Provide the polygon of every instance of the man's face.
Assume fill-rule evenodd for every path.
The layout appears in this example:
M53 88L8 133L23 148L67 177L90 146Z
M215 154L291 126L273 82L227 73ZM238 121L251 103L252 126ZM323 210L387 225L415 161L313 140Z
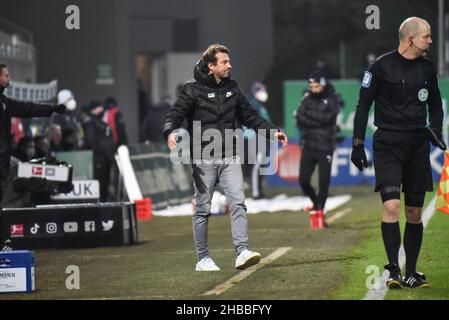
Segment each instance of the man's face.
M421 23L420 29L419 31L412 39L414 46L415 46L421 49L413 48L417 51L418 55L426 56L430 47L430 43L432 45L431 32L429 24Z
M7 68L3 68L0 72L0 87L4 87L5 88L9 86L10 84L10 80L9 73Z
M217 60L216 64L209 63L208 65L210 72L210 73L214 74L215 77L219 79L223 79L229 77L232 67L230 63L230 59L228 54L222 52L218 52L216 55Z
M310 92L317 94L322 92L324 88L323 86L318 83L314 82L310 83L309 84L309 88Z

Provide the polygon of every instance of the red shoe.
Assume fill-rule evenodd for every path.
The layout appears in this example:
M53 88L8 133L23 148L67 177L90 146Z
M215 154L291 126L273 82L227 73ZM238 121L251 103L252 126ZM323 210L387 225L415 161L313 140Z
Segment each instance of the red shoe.
M325 221L325 215L323 210L317 210L316 212L317 228L319 229L323 229L327 228L327 223Z
M309 221L310 219L310 225L311 229L318 229L318 226L317 213L314 209L313 211L310 211L310 216Z

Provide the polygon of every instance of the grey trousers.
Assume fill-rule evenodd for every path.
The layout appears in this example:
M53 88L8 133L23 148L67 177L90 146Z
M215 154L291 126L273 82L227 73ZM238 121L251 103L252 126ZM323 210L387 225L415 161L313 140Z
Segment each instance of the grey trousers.
M209 256L208 243L208 218L210 217L211 201L216 184L219 184L223 190L230 208L230 213L231 227L233 242L237 255L244 250L248 248L248 226L245 201L243 176L242 172L241 165L234 162L236 158L225 158L221 164L208 163L192 164L193 171L195 198L196 205L193 217L193 229L194 241L197 253L198 261Z

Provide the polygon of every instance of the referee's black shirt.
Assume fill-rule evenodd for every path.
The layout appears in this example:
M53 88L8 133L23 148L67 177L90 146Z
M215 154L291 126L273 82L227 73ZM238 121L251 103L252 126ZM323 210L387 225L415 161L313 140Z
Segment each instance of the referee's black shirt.
M375 126L381 129L400 131L407 131L425 128L427 124L427 113L426 104L428 105L429 117L429 125L441 131L442 127L443 114L441 98L436 70L432 62L423 57L410 60L406 59L395 50L385 54L377 59L375 63L365 72L360 92L354 123L354 137L364 140L369 111L371 104L375 99Z

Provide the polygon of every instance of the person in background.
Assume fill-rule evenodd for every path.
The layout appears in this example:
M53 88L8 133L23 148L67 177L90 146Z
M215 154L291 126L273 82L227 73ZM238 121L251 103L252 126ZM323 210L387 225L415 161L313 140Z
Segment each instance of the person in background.
M141 141L147 141L151 143L159 143L159 144L164 142L162 135L165 118L170 108L173 104L173 98L169 95L165 95L159 103L150 108L146 116L141 128L140 137Z
M47 134L46 134L50 143L50 152L53 156L55 152L58 152L63 151L61 146L62 140L62 131L60 126L56 124L50 124L50 125L47 129Z
M15 150L13 150L12 155L14 157L20 161L21 162L26 162L32 159L35 155L35 150L34 141L32 137L30 136L23 136L19 141Z
M13 138L14 142L17 144L20 140L20 139L26 135L29 135L29 133L25 133L24 130L22 122L22 119L13 117L15 118L11 118L11 131Z
M252 197L255 199L262 199L266 197L263 191L263 176L259 172L261 165L267 162L267 155L270 149L270 141L265 139L266 145L265 150L259 150L259 142L256 143L257 149L256 147L257 152L256 156L255 163L252 167L251 177ZM271 123L270 117L265 105L267 101L269 96L265 85L259 82L255 82L251 88L251 96L249 99L250 104L256 109L260 116L268 122ZM255 139L259 139L259 135L255 135Z
M102 120L103 116L104 108L101 102L95 101L91 101L88 109L90 118L85 125L86 141L86 146L93 151L94 177L100 184L100 201L105 202L109 199L108 189L110 180L111 166L116 148L111 128Z
M50 150L50 145L47 137L45 136L39 135L34 137L35 154L35 158L43 158L49 156Z
M105 99L104 106L105 110L103 116L103 121L111 128L113 137L116 147L118 147L121 145L127 145L128 142L125 125L123 119L123 115L119 109L118 104L115 98L111 96Z
M61 149L66 152L75 150L77 143L77 136L76 132L73 129L67 128L63 129L62 130Z
M128 141L126 133L126 130L122 113L119 109L118 104L115 98L110 96L106 99L104 103L105 111L103 115L103 121L106 122L111 129L115 145L115 151L122 145L127 145ZM110 194L117 195L118 191L116 187L118 184L119 176L120 174L119 169L115 161L112 161L111 166L110 184L111 190Z
M301 134L301 141L302 153L299 174L299 183L305 195L309 197L313 205L310 209L310 224L312 229L322 229L328 226L325 221L325 204L327 199L331 175L331 168L333 153L336 146L336 141L337 127L336 122L337 116L340 110L340 103L333 87L320 71L314 71L309 78L309 89L304 95L298 108L295 113L296 123L300 130ZM317 193L311 184L311 178L317 164L319 175L319 187Z
M59 104L63 104L67 107L67 111L65 114L52 116L51 123L59 125L63 133L69 130L75 133L75 141L72 150L82 149L84 146L84 134L83 129L81 124L78 120L75 113L77 108L77 102L73 94L70 90L64 89L60 91L59 90L57 98Z

